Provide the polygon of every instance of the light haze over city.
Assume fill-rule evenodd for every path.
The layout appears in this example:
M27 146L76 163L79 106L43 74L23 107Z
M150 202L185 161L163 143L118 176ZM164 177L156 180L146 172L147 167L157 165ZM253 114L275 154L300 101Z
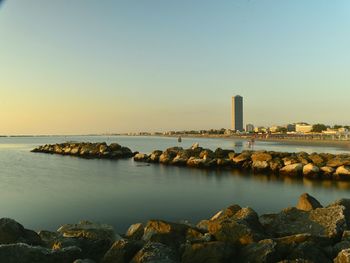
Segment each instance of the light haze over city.
M204 1L185 0L177 1L152 0L146 1L76 1L15 0L3 2L0 7L0 65L1 73L0 134L74 134L116 132L180 130L219 128L231 128L231 97L238 94L244 97L244 122L259 125L283 124L304 121L312 123L349 124L350 69L350 2L346 0L334 1L325 0L253 1Z

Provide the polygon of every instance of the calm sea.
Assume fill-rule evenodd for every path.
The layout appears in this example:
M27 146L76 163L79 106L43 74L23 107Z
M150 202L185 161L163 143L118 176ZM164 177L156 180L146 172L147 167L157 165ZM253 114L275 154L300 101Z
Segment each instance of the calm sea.
M118 232L124 232L131 223L144 222L152 218L176 221L187 220L194 223L204 218L208 218L218 210L235 203L252 207L259 213L273 212L294 204L301 193L308 192L316 197L324 204L341 197L350 198L350 184L343 182L316 182L305 180L280 179L266 176L257 176L230 171L210 171L152 164L148 166L128 160L88 160L67 156L31 153L32 148L42 144L72 141L116 142L128 147L134 151L149 152L155 149L163 150L172 146L190 147L194 142L199 142L201 146L213 149L220 147L240 151L246 147L245 141L229 139L184 138L182 143L178 143L176 138L152 137L127 137L78 136L74 137L54 137L0 138L0 217L14 218L28 228L38 230L42 229L55 230L64 223L74 223L80 220L88 220L112 224ZM271 142L256 142L255 149L282 151L331 152L335 153L346 152L346 150L332 147L294 146Z

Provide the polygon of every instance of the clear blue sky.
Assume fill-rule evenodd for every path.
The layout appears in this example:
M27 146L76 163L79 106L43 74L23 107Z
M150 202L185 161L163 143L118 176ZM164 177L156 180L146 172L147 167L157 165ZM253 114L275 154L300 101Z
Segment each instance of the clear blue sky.
M119 132L147 130L198 129L230 127L230 111L231 95L241 94L244 98L245 122L257 125L281 124L300 121L312 122L350 124L350 0L224 0L218 1L200 0L123 0L73 0L48 1L44 0L6 0L0 7L0 86L1 92L0 115L0 134L23 134Z

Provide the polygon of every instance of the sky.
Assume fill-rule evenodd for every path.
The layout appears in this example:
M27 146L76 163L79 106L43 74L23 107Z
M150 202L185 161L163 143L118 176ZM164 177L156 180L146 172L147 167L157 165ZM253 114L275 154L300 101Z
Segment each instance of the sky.
M346 0L183 0L172 1L168 0L62 0L58 1L36 0L4 0L0 6L0 134L76 134L230 128L231 108L231 97L238 94L244 97L244 122L259 125L274 125L303 121L311 123L350 124L350 1Z

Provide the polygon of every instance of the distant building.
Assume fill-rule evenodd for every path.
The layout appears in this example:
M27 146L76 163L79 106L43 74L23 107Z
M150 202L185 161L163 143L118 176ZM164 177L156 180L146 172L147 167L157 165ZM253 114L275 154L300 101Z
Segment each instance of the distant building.
M254 125L252 124L247 124L246 127L246 132L251 133L249 132L254 132Z
M266 133L270 130L268 128L261 126L260 127L256 127L254 128L254 132L259 133Z
M287 125L286 126L287 132L295 132L296 130L296 125L294 124L289 124Z
M237 95L233 97L232 98L232 129L235 131L243 131L243 97Z
M281 127L279 126L271 126L269 129L271 133L277 133L279 131Z
M301 124L296 124L295 127L295 131L301 133L310 133L312 131L313 127L312 125L308 125L308 124L303 123Z

